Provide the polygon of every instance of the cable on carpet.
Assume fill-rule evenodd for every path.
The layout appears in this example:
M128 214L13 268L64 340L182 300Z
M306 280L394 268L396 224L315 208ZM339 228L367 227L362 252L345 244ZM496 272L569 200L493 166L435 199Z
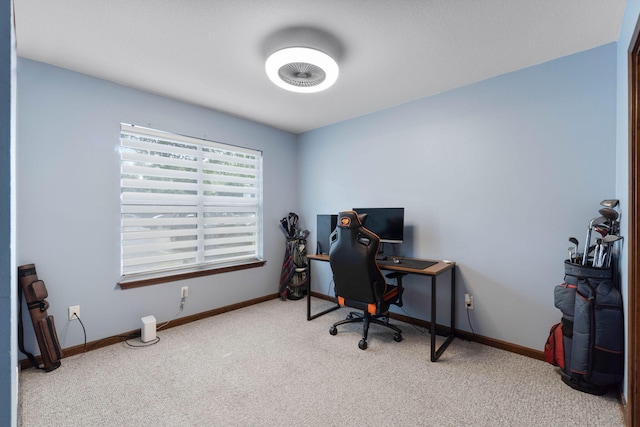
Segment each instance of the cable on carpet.
M411 326L417 331L421 334L423 335L429 331L427 328L423 329L421 329L417 326L413 324L409 323L410 327ZM406 311L403 307L400 307L400 308L408 317L413 318L413 316Z
M156 338L154 340L144 344L133 344L129 342L129 340L124 341L125 344L130 347L135 348L141 348L151 346L156 344L160 341L160 337L158 336L156 336Z

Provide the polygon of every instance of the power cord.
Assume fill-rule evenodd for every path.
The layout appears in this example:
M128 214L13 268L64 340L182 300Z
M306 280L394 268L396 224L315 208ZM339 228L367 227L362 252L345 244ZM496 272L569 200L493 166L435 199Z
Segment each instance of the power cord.
M469 307L466 307L468 322L470 328L472 333L472 336L475 336L475 332L472 325L469 312L471 312L470 311Z
M331 281L329 283L328 288L326 294L328 296L330 296L329 293L331 290L331 286L333 283L334 287L334 297L335 295L335 286L334 281L332 278Z
M77 313L73 313L73 315L80 323L82 327L84 336L84 342L83 353L87 351L87 339L86 330L84 325Z
M161 337L157 336L156 337L154 340L144 344L138 345L140 344L133 344L129 342L129 340L124 341L125 344L130 347L135 348L139 348L146 347L157 344L160 340L160 338Z
M470 315L469 313L470 309L466 308L467 313L468 323L472 333L472 336L475 336L475 332L471 322ZM426 328L422 330L416 326L412 324L411 325L412 327L419 332L419 333L424 334L429 331ZM403 307L399 307L408 317L412 317Z
M171 322L178 318L180 314L183 310L185 302L185 298L182 298L182 299L179 310L178 311L174 316L174 317L163 324L157 327L156 331L158 331L164 328Z
M422 329L415 325L410 323L410 327L411 326L418 332L423 335L428 332L430 333L430 332L427 328L423 329ZM408 317L412 318L414 317L403 308L405 307L400 307L400 308Z

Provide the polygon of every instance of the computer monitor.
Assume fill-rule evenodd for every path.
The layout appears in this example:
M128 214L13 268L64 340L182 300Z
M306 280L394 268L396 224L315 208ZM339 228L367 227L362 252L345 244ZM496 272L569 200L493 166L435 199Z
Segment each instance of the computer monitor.
M367 214L365 222L365 227L378 235L382 243L402 243L404 238L404 208L353 208L359 214Z
M317 217L317 241L316 254L329 254L330 242L330 236L336 227L337 223L337 219L338 215L334 214L330 215L326 215L318 214Z

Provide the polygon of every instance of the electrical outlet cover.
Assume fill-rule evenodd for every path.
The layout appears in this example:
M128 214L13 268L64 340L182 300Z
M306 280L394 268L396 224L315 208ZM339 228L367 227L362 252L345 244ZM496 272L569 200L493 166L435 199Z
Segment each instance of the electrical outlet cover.
M68 314L69 320L75 320L78 318L80 318L80 306L78 305L74 306L69 306L68 309Z

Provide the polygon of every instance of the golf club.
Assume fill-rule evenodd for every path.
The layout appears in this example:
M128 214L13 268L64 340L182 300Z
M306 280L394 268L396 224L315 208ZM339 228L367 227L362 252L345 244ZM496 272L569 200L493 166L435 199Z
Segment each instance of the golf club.
M606 235L610 234L610 229L608 225L606 224L599 224L594 227L594 230L600 234L603 239Z
M611 208L603 208L599 210L599 213L603 216L608 219L609 223L609 226L610 234L618 234L614 232L614 224L619 217L619 213L613 209Z
M284 233L288 238L290 234L289 232L287 219L285 218L283 218L280 222L280 224Z
M596 238L596 246L593 259L593 264L592 262L593 267L602 267L604 263L604 250L603 239L598 238L597 240Z
M608 235L603 238L603 242L607 244L607 248L606 267L610 267L613 249L613 244L617 241L622 239L622 237L618 235Z
M606 200L602 200L600 204L605 207L610 208L614 208L618 206L619 202L619 200L617 199L604 199Z
M573 244L575 249L574 250L574 254L572 258L570 254L570 262L575 262L573 261L577 260L578 255L579 243L576 237L570 237L569 240L569 242Z
M602 216L598 217L592 219L589 224L588 230L585 242L585 250L582 261L582 265L587 265L587 262L590 249L591 234L594 227L597 225L604 223L609 220L606 217Z
M569 242L573 244L575 248L575 254L577 255L578 252L579 242L576 237L570 237L569 240Z
M618 212L611 208L603 208L599 210L599 213L610 221L612 222L617 220L619 216Z

